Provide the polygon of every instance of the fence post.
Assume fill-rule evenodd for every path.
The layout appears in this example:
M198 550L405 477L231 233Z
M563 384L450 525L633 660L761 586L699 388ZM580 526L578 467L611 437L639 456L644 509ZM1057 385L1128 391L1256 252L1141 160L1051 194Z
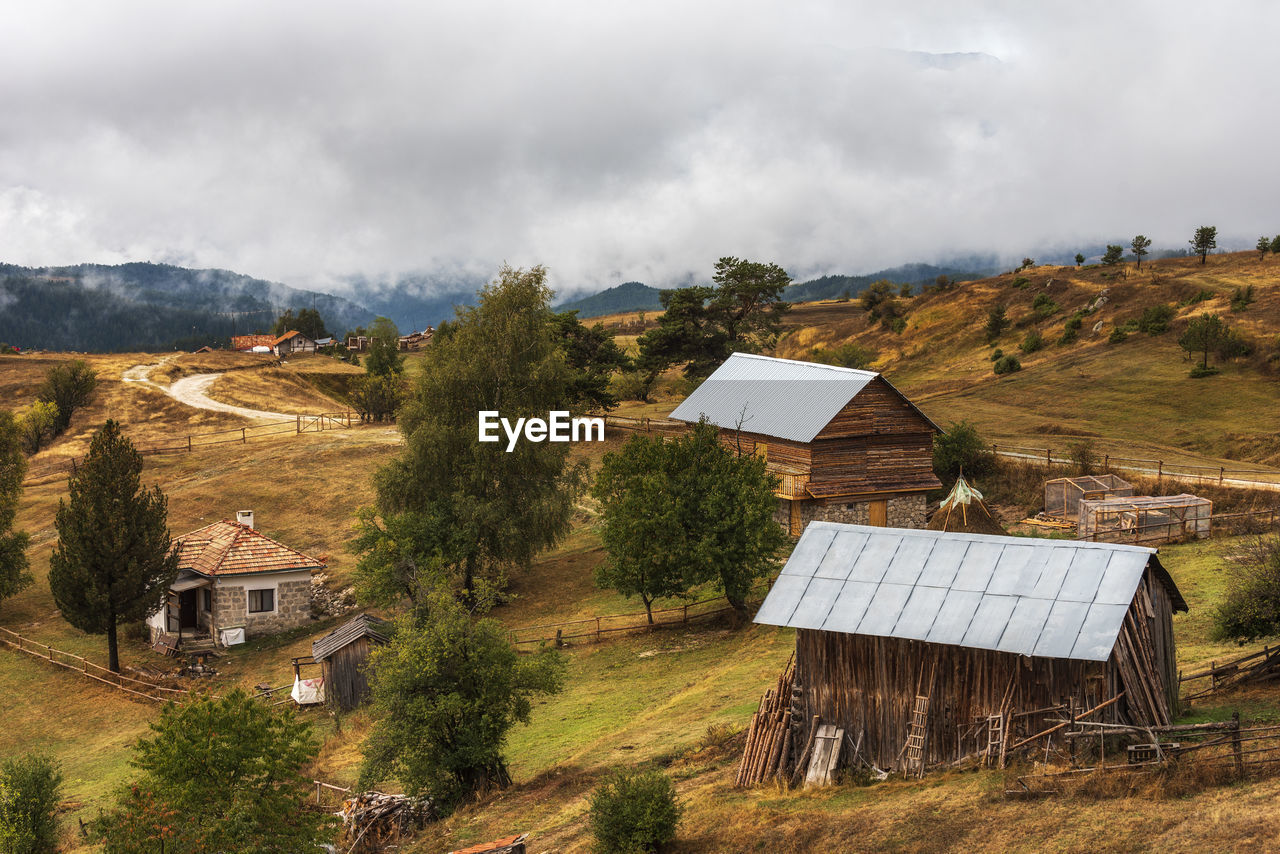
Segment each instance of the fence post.
M302 432L301 423L301 415L299 414L295 416L296 422L296 434L300 434Z
M192 452L192 436L189 434L187 437L187 448L188 452Z
M1240 716L1238 711L1234 711L1232 717L1232 748L1235 767L1238 775L1243 777L1243 763L1241 746L1240 727Z
M595 619L596 621L596 640L598 643L601 639L601 619L598 615Z
M1162 485L1163 465L1163 461L1158 459L1158 486Z
M247 444L246 432L245 428L241 427L242 439L242 444Z
M1051 449L1046 448L1046 469L1050 471L1052 463L1051 454Z
M1225 472L1225 467L1220 467L1219 487L1223 484Z
M1109 454L1104 454L1104 461L1103 470L1108 472L1109 468Z
M687 625L688 619L688 604L686 603L683 607L683 617L682 622Z

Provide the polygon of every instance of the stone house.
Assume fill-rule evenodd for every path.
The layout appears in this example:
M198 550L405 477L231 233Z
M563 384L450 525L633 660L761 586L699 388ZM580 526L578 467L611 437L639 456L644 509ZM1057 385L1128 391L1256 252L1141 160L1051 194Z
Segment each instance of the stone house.
M735 352L670 414L672 418L692 423L704 417L720 429L721 441L742 453L760 455L780 481L778 521L797 537L811 520L922 529L926 522L926 493L942 486L932 470L932 441L939 428L879 373Z
M274 339L270 346L275 354L279 357L284 357L296 353L316 353L318 343L294 329Z
M179 574L167 594L162 609L147 620L153 644L162 638L180 643L182 639L209 638L219 645L239 643L246 639L296 627L311 621L311 574L326 567L323 562L270 539L255 529L252 511L238 511L236 521L222 520L174 539L180 554Z

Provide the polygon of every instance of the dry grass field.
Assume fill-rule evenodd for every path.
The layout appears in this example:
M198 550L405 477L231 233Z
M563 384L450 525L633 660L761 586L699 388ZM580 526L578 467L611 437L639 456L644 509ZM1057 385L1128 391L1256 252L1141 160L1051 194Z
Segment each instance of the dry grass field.
M567 648L569 676L565 693L537 702L530 725L513 730L508 748L516 785L480 800L428 830L409 850L432 853L514 832L530 832L534 851L590 851L585 799L598 779L618 765L656 764L672 775L687 810L673 852L942 851L1274 851L1280 781L1261 779L1178 794L1154 791L1022 801L1003 796L1012 779L998 771L934 775L922 781L840 786L814 792L732 789L744 725L791 652L790 631L708 623ZM1173 293L1180 276L1201 287L1192 264L1177 260L1117 283L1094 282L1097 272L1038 267L1022 274L1036 284L1014 289L1009 276L911 300L908 330L901 336L868 326L853 302L797 306L780 352L793 357L849 339L876 350L880 367L938 421L970 420L999 441L1063 440L1064 431L1095 433L1101 446L1135 446L1207 460L1241 446L1260 464L1271 461L1265 436L1280 430L1275 380L1257 365L1231 365L1218 377L1192 382L1171 335L1108 345L1087 326L1075 347L1051 347L1024 360L1023 372L997 380L979 331L991 300L1006 299L1016 323L1039 288L1049 288L1067 310L1110 288L1104 320L1123 320L1155 294ZM146 458L144 483L159 483L169 499L170 527L176 535L250 507L265 534L328 561L334 584L349 581L356 559L345 550L355 512L373 499L371 472L398 451L400 436L381 425L326 433L291 434ZM76 818L90 819L130 774L128 745L145 733L156 707L6 649L0 653L0 756L38 749L56 755L66 771L64 818L67 850L77 850ZM593 506L584 498L571 537L511 582L512 599L493 613L511 627L637 610L638 605L595 587L591 571L605 558L591 526ZM101 374L99 393L63 436L32 465L81 455L94 428L110 415L142 446L177 433L241 427L236 416L190 410L147 385L121 381L127 368L160 360L153 354L85 356ZM335 396L357 369L320 357L271 367L233 353L174 357L154 378L163 383L181 375L226 370L215 394L242 405L295 406L306 412ZM32 534L33 587L0 604L0 625L99 662L105 659L105 641L70 628L57 613L47 587L48 556L54 544L53 514L66 491L65 474L31 478L22 497L18 525ZM1192 610L1175 618L1180 666L1187 670L1249 650L1209 640L1212 610L1225 591L1226 568L1241 541L1227 538L1161 549ZM334 622L320 620L305 629L251 642L220 657L210 689L291 681L290 657L303 654ZM369 720L363 712L342 717L340 728L323 712L306 711L326 740L313 774L336 783L353 782ZM29 403L46 369L68 355L0 357L0 396L19 409ZM1222 718L1238 708L1247 720L1280 721L1280 689L1263 686L1198 704L1194 719ZM1257 278L1258 300L1246 313L1229 315L1262 341L1280 315L1275 279ZM686 388L678 378L665 378L653 403L623 405L621 414L666 415ZM1251 269L1247 258L1211 257L1208 272L1226 296ZM133 637L121 649L125 664L171 666ZM628 437L612 430L607 443L575 450L593 465ZM1027 329L1023 327L998 342L1008 353ZM961 315L947 319L943 302L957 305ZM1060 329L1065 314L1045 322Z

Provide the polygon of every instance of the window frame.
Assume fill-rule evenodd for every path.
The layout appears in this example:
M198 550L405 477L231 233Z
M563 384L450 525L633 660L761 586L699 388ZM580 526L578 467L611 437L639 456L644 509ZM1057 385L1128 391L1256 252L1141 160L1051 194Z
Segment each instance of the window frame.
M276 596L276 587L265 587L263 588L252 588L246 590L246 605L247 613L251 615L258 615L275 613L277 609ZM259 605L261 605L262 594L269 594L270 598L271 607L267 608L260 608L255 609L253 605L253 594L259 594Z

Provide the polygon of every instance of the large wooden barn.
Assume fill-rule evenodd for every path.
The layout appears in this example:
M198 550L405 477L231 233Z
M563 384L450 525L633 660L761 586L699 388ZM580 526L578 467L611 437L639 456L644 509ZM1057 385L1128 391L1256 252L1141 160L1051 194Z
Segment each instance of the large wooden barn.
M795 684L792 695L793 745L803 745L814 716L862 743L862 756L882 769L904 770L908 761L905 749L914 714L920 706L924 765L948 762L983 750L995 725L1005 735L1034 734L1068 708L1086 711L1107 703L1092 720L1140 725L1168 725L1177 710L1178 686L1171 615L1187 605L1152 548L814 522L809 525L757 615L755 622L796 628Z
M809 521L823 520L901 527L925 527L926 492L941 486L932 469L932 439L940 429L878 373L740 353L735 353L680 404L670 417L693 423L704 417L721 430L722 442L764 458L770 471L779 476L780 521L797 537Z

